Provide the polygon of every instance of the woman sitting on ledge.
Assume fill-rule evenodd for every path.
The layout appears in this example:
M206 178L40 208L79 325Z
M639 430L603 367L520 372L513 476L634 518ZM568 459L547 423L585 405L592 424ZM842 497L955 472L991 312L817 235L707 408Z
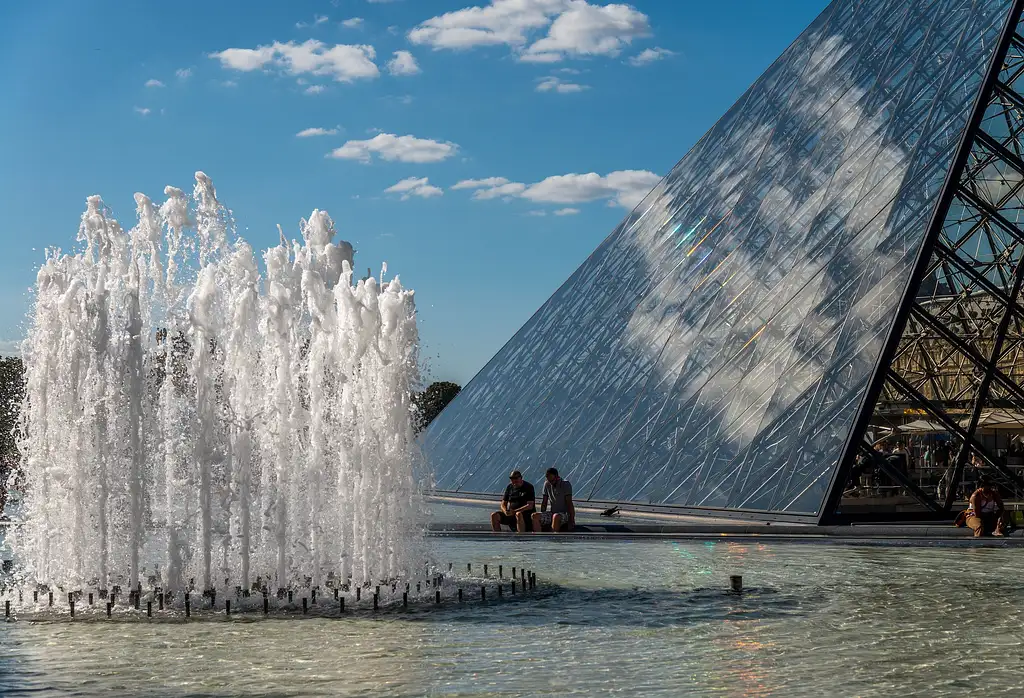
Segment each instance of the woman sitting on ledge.
M995 485L984 476L979 479L979 486L970 497L968 510L966 512L966 525L974 531L974 537L980 537L988 535L1005 536L1006 525L1004 504Z

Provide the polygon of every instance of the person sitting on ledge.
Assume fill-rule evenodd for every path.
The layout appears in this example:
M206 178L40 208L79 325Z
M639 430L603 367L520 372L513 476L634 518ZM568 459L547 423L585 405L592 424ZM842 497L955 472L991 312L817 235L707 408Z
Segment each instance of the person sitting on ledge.
M535 491L534 486L524 480L519 470L513 470L510 475L510 482L503 495L499 511L492 513L491 518L492 531L500 532L502 525L507 525L512 530L520 532L530 531L532 521L531 516L535 510Z
M966 525L974 531L974 537L980 537L988 535L1004 536L1006 527L1004 504L995 485L986 477L982 476L978 482L979 486L970 497L968 510L966 512Z
M570 483L560 477L556 468L552 467L547 470L540 513L533 513L533 532L550 531L557 532L572 530L575 522L575 510L572 498L572 487ZM546 511L549 501L551 505L551 512Z

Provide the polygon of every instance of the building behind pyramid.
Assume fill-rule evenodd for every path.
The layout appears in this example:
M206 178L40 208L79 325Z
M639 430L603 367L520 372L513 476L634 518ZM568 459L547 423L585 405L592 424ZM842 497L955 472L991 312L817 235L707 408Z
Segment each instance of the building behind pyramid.
M1024 303L1022 296L1024 238L1024 39L1017 33L1023 0L836 0L817 18L513 337L432 424L423 440L440 492L490 496L502 490L513 467L537 483L552 465L573 483L576 499L666 511L834 522L856 518L946 514L980 475L991 475L1012 492L1024 492L1017 465L1024 420Z

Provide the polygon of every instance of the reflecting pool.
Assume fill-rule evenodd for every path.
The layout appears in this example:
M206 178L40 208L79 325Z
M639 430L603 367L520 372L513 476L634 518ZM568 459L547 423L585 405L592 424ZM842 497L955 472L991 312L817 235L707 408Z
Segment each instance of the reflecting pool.
M1024 594L1019 551L1010 549L904 548L716 542L529 540L502 538L482 540L437 539L434 546L439 559L458 563L526 566L537 571L543 587L532 596L453 603L344 618L263 618L257 614L179 623L91 620L0 624L0 695L306 696L310 695L467 696L603 695L680 696L851 695L1001 695L1020 684L1024 660ZM743 574L746 591L740 597L726 592L730 574Z

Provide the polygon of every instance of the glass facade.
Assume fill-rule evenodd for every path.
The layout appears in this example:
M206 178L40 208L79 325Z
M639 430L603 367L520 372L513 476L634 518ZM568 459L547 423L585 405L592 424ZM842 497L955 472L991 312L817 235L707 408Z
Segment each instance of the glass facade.
M819 515L888 333L907 289L907 281L1011 6L1011 0L836 0L821 14L530 319L430 426L422 441L440 491L500 493L515 466L536 482L551 465L572 481L577 499L804 516Z
M969 496L983 475L996 482L1005 496L1024 497L1024 307L1021 296L1024 288L1024 111L1024 40L1017 25L990 91L984 97L982 119L967 138L968 156L962 171L951 181L952 197L928 250L920 285L906 303L908 315L893 356L889 360L880 395L872 410L868 441L860 445L860 466L851 471L840 509L845 514L879 505L882 499L887 507L923 506L938 512ZM892 460L893 449L908 457L896 473L879 472L879 459Z

